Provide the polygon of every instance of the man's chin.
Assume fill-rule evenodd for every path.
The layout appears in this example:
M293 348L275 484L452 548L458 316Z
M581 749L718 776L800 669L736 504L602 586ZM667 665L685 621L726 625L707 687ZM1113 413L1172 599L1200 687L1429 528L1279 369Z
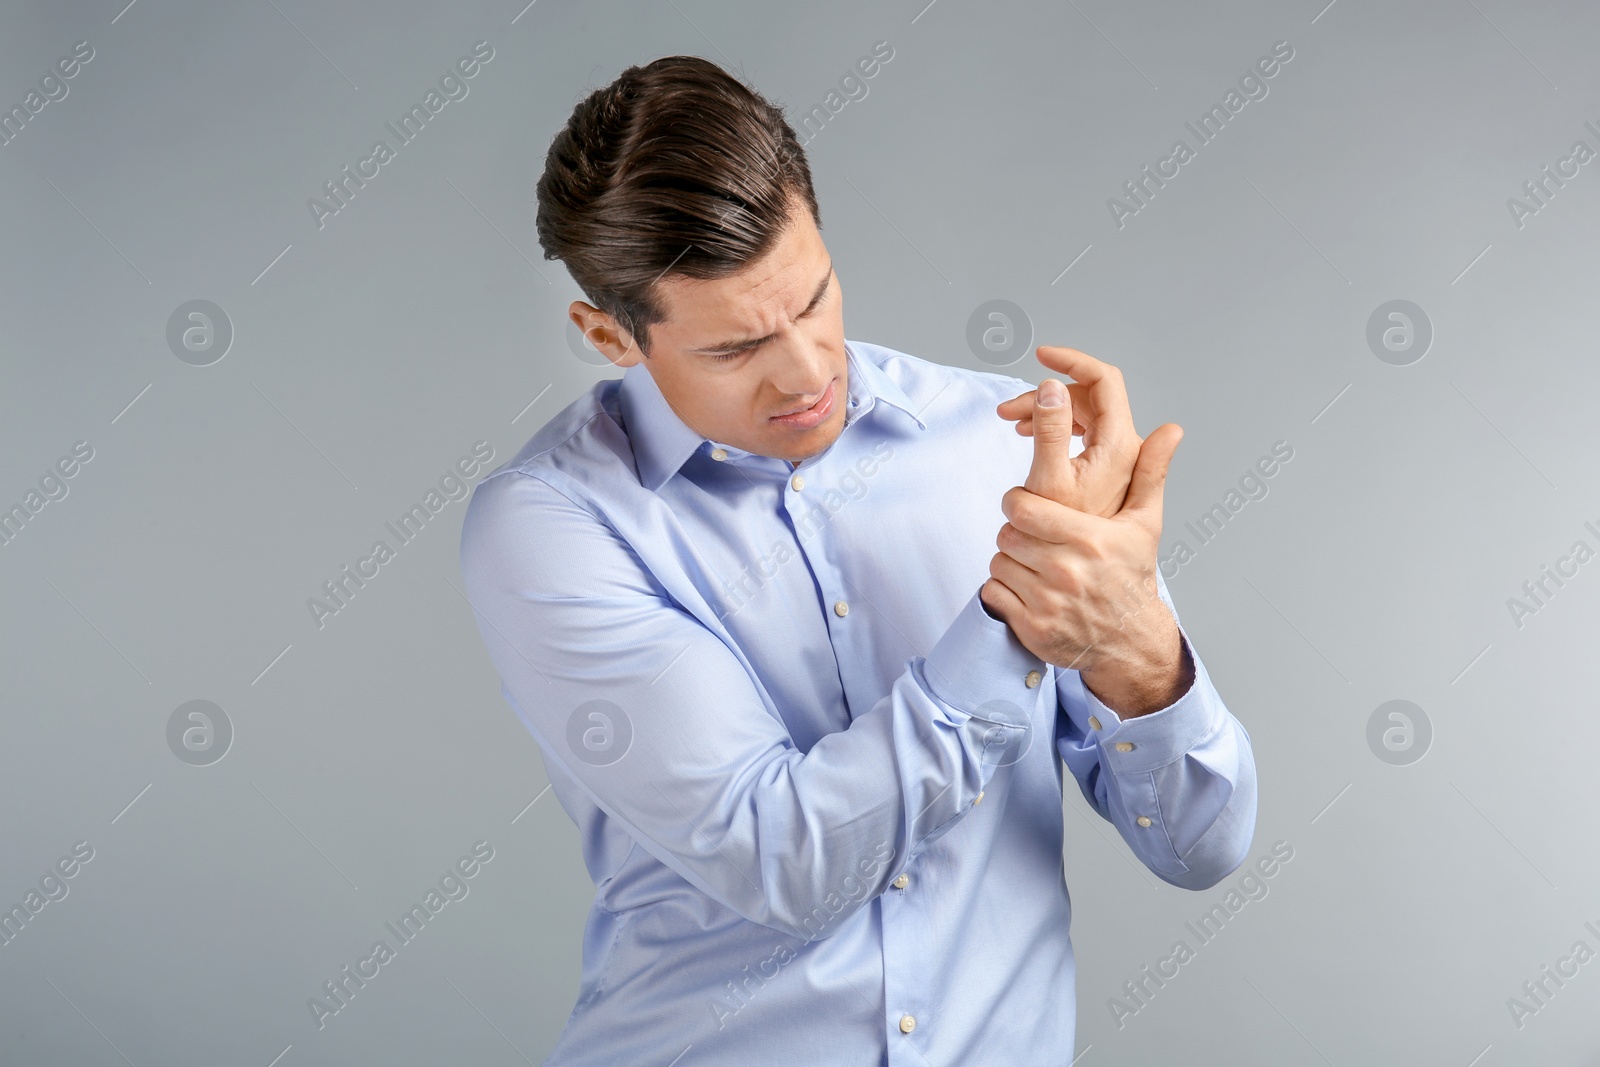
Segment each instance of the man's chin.
M792 463L797 463L825 452L839 438L842 424L838 426L832 425L831 422L822 424L812 430L808 436L814 436L813 440L805 440L798 449L791 443L787 454L782 457Z

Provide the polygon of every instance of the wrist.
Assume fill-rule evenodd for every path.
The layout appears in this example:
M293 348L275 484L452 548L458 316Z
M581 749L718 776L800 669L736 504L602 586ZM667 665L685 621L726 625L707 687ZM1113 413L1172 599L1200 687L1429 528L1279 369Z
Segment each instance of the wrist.
M1161 710L1173 704L1192 686L1195 676L1193 662L1181 632L1173 623L1170 642L1163 641L1159 652L1152 651L1129 661L1101 660L1081 672L1081 681L1099 700L1123 719L1134 718Z

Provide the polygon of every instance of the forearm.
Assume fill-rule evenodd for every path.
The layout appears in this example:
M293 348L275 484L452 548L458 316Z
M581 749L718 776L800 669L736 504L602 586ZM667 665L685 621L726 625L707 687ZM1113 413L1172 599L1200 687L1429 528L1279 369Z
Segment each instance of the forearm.
M1116 711L1121 719L1135 718L1157 711L1170 705L1191 688L1195 678L1193 659L1176 623L1169 613L1162 612L1164 621L1146 646L1121 659L1103 659L1081 672L1083 683L1103 704Z

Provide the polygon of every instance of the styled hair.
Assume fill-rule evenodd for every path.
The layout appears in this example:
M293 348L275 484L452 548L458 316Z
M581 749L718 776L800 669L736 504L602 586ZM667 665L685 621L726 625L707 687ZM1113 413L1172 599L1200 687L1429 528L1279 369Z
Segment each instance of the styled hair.
M676 54L625 69L612 83L591 93L575 107L564 128L552 139L537 187L537 231L545 259L561 259L590 302L616 320L648 355L648 328L666 317L654 286L666 274L708 281L735 274L767 253L785 231L798 204L808 209L820 229L820 215L804 150L780 109L717 65L702 58Z

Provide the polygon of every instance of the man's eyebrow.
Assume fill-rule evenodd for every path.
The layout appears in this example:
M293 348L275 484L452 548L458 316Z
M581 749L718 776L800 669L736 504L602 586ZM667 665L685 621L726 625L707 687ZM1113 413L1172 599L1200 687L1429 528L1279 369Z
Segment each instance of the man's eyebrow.
M721 354L755 346L770 339L772 335L758 338L749 338L723 342L692 350L700 354ZM808 313L818 305L826 294L833 272L830 258L827 270L802 314Z

